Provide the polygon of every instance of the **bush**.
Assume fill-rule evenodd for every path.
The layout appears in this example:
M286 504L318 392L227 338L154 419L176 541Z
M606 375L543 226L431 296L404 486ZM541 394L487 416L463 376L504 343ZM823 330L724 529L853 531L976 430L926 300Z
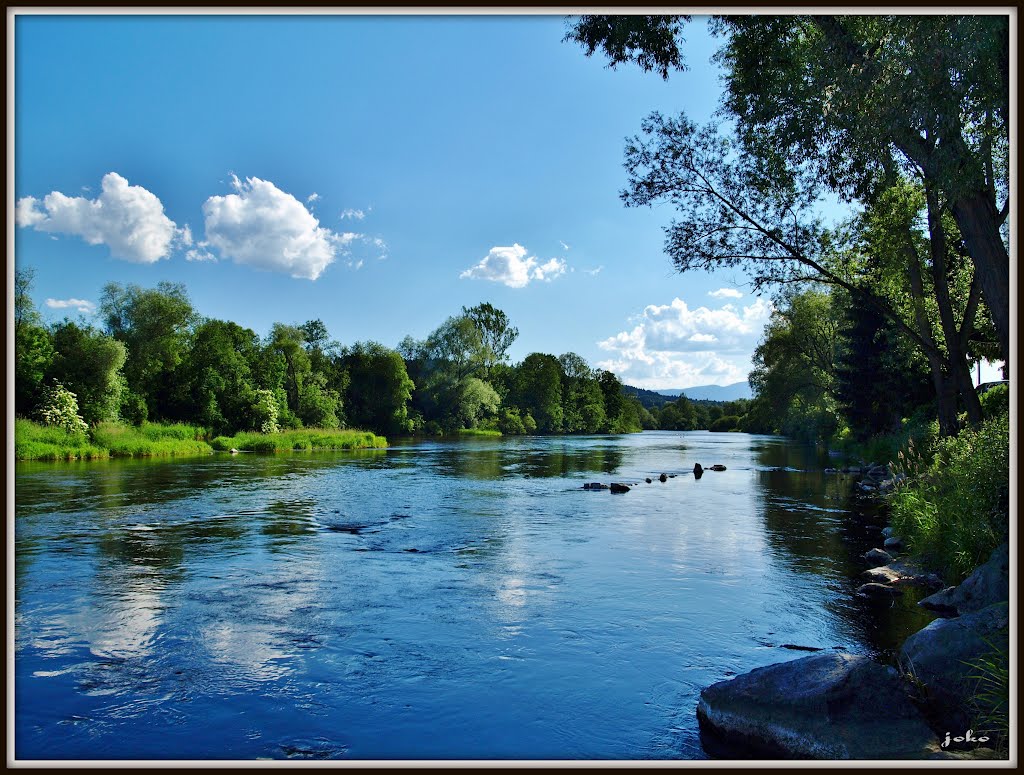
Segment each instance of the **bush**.
M956 436L937 440L930 454L917 453L911 445L906 452L900 452L894 471L908 475L906 482L895 489L889 498L893 529L906 540L911 551L942 569L948 581L955 583L988 558L994 548L1007 539L1009 502L1009 417L1004 414L985 421L980 427L964 429Z
M990 418L1009 413L1009 386L1004 384L1000 384L989 389L979 397L984 417Z
M43 389L41 404L38 412L41 422L46 425L62 428L70 434L84 436L88 429L88 425L79 414L79 409L76 395L66 388L59 382L55 380L51 384Z
M721 432L731 431L737 429L739 422L739 418L735 416L723 416L711 422L709 429L710 431Z
M134 426L141 426L146 420L148 416L148 408L145 399L136 393L127 391L123 394L119 413L121 418L126 422Z

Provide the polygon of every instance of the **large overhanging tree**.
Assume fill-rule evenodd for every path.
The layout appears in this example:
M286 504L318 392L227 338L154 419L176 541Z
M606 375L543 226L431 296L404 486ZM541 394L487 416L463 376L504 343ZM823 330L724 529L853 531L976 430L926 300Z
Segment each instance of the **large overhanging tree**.
M735 121L740 146L768 171L784 178L802 164L833 191L850 200L869 200L888 179L887 161L894 156L909 174L919 176L953 216L971 258L998 337L1002 358L1010 362L1008 215L1009 66L1008 17L997 15L922 16L897 15L777 16L715 16L713 31L727 39L717 58L726 70L725 113ZM671 70L684 68L683 51L686 16L583 16L573 23L566 38L582 43L589 55L600 49L613 64L632 61L667 78Z

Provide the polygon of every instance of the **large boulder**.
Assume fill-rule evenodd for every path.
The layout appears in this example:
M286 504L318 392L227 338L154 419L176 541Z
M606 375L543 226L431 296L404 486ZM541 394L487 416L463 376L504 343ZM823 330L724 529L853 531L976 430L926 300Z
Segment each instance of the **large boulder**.
M873 548L864 555L864 558L870 568L887 565L893 561L893 556L884 550L877 548Z
M713 685L703 690L696 711L703 735L712 738L711 748L741 751L774 758L853 759L922 759L937 749L936 737L912 702L897 672L865 657L841 653L824 653L758 669Z
M1007 601L1009 593L1009 568L1008 545L1005 543L993 551L988 561L974 570L972 574L958 586L947 588L921 600L919 605L945 615L954 615L968 613L980 610L998 602Z
M1008 649L1007 629L1009 620L1008 603L1002 602L955 618L937 619L907 639L900 653L900 662L903 668L922 685L933 726L954 731L968 729L973 717L971 703L976 691L978 669L970 665L991 652L995 644Z

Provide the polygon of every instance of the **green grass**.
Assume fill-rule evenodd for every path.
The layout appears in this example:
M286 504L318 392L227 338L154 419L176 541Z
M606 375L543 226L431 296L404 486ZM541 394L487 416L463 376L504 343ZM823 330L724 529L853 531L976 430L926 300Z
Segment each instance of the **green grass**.
M455 433L460 436L489 437L499 437L503 435L501 431L495 429L475 428L470 429L460 429Z
M145 423L139 427L110 422L104 422L89 430L95 444L108 450L113 457L184 456L208 454L212 452L211 446L201 439L205 432L203 428L186 424L171 424Z
M896 470L907 475L909 479L889 496L892 528L906 541L911 552L943 572L948 583L958 583L978 565L986 561L993 550L1007 539L1009 506L1009 417L1004 414L988 420L978 427L965 429L956 436L937 440L930 451L922 455L909 449L897 458Z
M15 424L15 459L26 460L57 461L64 460L106 458L110 456L108 450L92 444L85 434L72 434L61 428L53 426L44 426L28 420L16 419Z
M214 438L210 443L215 450L227 451L233 448L244 451L267 452L336 450L348 450L387 447L387 440L370 432L355 430L335 430L308 428L268 434L252 432L242 432L230 437L222 436Z

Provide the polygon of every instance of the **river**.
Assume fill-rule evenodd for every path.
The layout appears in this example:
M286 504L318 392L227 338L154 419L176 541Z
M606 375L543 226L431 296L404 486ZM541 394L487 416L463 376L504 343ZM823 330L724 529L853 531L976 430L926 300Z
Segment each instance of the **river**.
M931 619L908 599L881 610L854 596L863 551L879 543L880 516L860 512L850 500L852 477L821 473L831 462L818 451L773 437L730 433L649 432L620 436L400 441L391 449L357 453L223 454L188 460L120 460L57 464L18 463L15 468L15 756L19 759L705 759L694 712L701 687L756 667L808 654L785 646L846 650L888 659L904 637ZM582 490L588 481L635 483L626 494ZM693 463L728 467L694 479Z

